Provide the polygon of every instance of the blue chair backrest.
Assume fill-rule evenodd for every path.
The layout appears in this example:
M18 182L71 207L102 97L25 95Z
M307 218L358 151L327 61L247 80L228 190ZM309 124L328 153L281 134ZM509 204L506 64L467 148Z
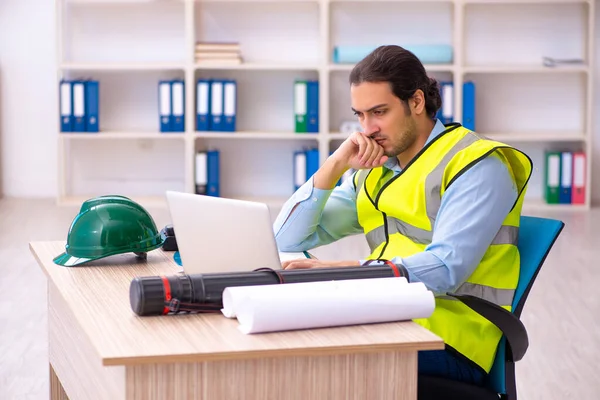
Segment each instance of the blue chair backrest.
M513 313L519 317L530 289L546 257L565 225L562 221L538 217L522 216L520 222L518 245L521 263L519 280L512 305ZM490 372L489 381L492 389L499 393L506 393L505 362L506 358L505 353L506 342L504 336L500 341L494 364Z

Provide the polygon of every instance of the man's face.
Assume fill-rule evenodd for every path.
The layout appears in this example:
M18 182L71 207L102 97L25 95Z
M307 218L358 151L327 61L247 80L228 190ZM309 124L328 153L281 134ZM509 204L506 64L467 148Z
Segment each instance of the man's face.
M417 137L416 124L413 116L410 112L409 106L394 95L389 84L385 82L364 82L357 85L351 85L351 98L352 108L357 116L365 135L375 140L384 150L386 156L395 157L410 147L415 141Z

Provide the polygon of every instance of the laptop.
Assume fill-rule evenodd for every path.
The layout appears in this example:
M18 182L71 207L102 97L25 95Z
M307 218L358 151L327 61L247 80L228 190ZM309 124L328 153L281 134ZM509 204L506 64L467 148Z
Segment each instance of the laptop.
M172 191L167 191L166 196L182 265L186 274L195 274L221 272L242 272L262 268L281 269L281 263L274 235L269 209L266 204L256 202Z

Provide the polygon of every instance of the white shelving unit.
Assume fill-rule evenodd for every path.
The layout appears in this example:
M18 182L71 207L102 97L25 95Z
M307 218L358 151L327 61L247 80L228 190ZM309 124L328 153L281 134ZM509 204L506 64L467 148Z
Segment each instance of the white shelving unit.
M512 144L526 151L536 163L525 206L534 208L587 209L590 205L591 183L594 22L594 1L490 0L409 1L389 0L128 0L57 0L57 41L58 78L92 77L100 82L100 133L54 133L59 137L58 203L79 205L84 199L100 194L117 193L131 196L148 206L164 204L164 190L194 191L194 155L198 149L219 148L221 157L221 196L258 200L278 208L293 192L293 151L312 146L319 148L321 162L346 138L338 129L343 120L354 120L350 107L348 75L353 65L333 64L333 48L340 45L421 44L445 44L453 46L453 63L448 65L425 65L430 76L455 82L455 121L462 122L462 82L472 79L476 84L476 131L489 137ZM544 203L544 151L552 149L585 150L587 157L587 199L585 205L549 205ZM199 77L230 78L238 80L237 132L195 132L195 86ZM170 78L185 79L185 133L159 133L157 81ZM294 133L293 84L295 78L319 79L319 134ZM194 63L194 44L198 41L239 42L244 60L242 65L205 66ZM584 65L550 68L542 66L542 56L584 59Z

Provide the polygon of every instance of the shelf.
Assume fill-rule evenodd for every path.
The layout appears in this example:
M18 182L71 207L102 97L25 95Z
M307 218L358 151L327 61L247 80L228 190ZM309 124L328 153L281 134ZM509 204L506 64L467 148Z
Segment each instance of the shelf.
M425 64L425 69L429 72L452 72L456 69L454 64ZM351 71L356 64L330 64L327 68L331 71Z
M542 73L553 73L557 74L564 73L589 73L589 67L585 65L574 65L551 67L546 67L542 65L522 65L524 66L514 65L499 66L493 65L495 66L465 66L463 69L464 73L531 73L535 74Z
M282 132L263 132L241 131L237 131L235 132L196 132L195 135L198 138L213 138L229 140L258 139L296 140L318 140L318 133L304 133Z
M71 63L62 63L59 68L64 71L74 70L75 71L152 71L175 70L185 70L185 64L181 63L156 63L152 62L146 63L112 63L108 62L94 63L78 63L75 62Z
M110 139L112 140L147 139L170 140L180 140L185 138L184 132L127 132L106 131L102 132L61 132L59 137L67 139L78 140L106 140Z
M559 4L572 4L587 3L595 0L462 0L467 4L512 4L516 3L521 4L544 4L548 3Z
M194 67L198 70L242 70L265 71L318 71L320 68L316 65L288 64L264 63L253 63L231 64L215 64L211 63L203 64L196 63Z
M544 199L540 198L526 198L523 204L523 210L524 214L527 214L539 212L555 211L559 212L570 211L584 211L589 210L589 207L584 204L552 204L546 203Z

